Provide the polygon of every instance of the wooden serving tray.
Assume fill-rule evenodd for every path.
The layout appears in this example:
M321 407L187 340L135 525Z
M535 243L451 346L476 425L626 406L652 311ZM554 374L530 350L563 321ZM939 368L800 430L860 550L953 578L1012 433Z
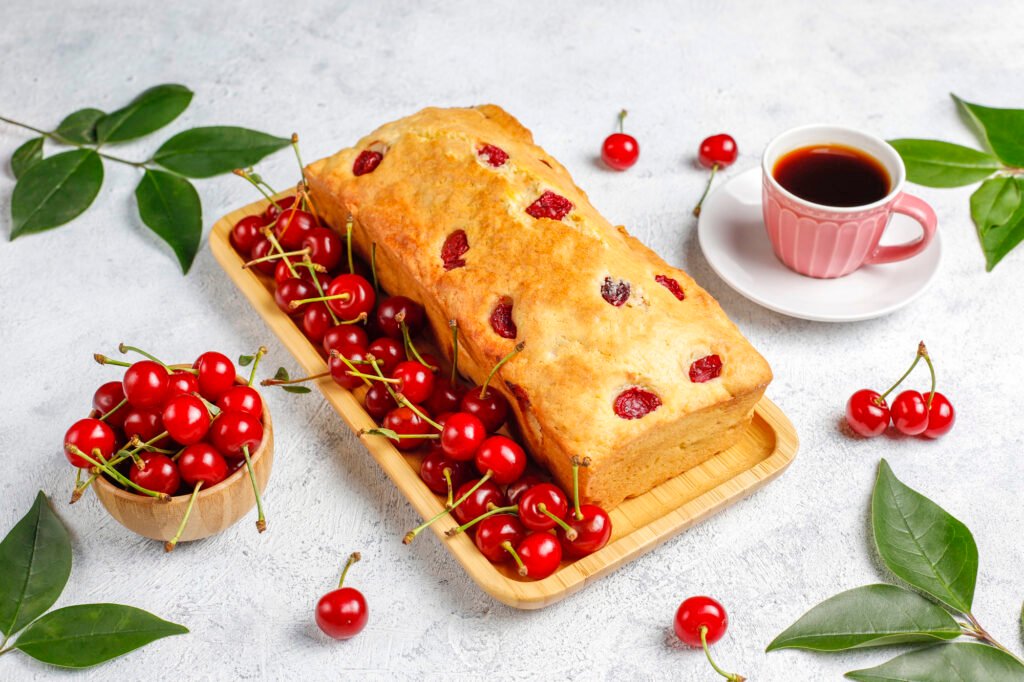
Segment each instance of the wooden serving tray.
M610 543L596 553L570 563L566 562L550 577L536 581L519 577L512 564L493 565L477 550L468 533L449 539L443 533L455 523L436 522L431 529L482 589L496 599L514 608L539 609L562 599L631 560L651 550L678 533L747 496L783 472L796 455L799 441L790 420L766 396L757 404L751 424L736 445L687 472L609 511L614 528ZM230 228L243 217L263 212L269 202L259 201L225 215L215 224L209 238L210 248L221 266L307 373L323 372L327 364L311 342L274 301L272 279L242 268L243 259L235 252L229 241ZM403 455L384 437L362 437L363 444L420 515L428 519L443 509L443 502L419 478L420 455ZM326 399L353 430L375 427L375 422L362 408L363 387L354 393L341 388L328 377L315 382Z

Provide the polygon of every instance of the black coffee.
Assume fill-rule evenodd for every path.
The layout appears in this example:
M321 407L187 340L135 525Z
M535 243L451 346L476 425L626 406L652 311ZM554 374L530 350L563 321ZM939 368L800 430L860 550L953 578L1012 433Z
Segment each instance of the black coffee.
M843 207L852 207L870 204L887 196L891 188L888 172L877 159L855 148L832 144L823 144L799 148L789 152L778 159L773 170L773 176L779 184L791 193L807 201L826 206Z

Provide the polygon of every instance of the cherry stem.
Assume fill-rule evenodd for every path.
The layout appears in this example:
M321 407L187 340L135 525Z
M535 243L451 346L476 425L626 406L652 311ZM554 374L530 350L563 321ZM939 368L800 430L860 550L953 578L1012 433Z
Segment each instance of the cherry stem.
M260 382L262 386L270 386L289 385L302 383L326 377L331 375L330 369L326 371L300 378L284 380L280 379L265 379Z
M105 421L108 417L112 415L120 409L127 404L127 398L123 398L121 401L107 412L101 415L99 418L101 421Z
M305 299L294 300L289 303L290 308L295 309L304 304L319 302L324 302L332 300L347 300L352 297L348 292L339 294L327 296L323 296Z
M232 171L232 173L248 181L269 201L280 209L280 207L274 199L272 194L268 194L261 184L261 179L257 179L258 177L251 169L247 170L245 169L237 168Z
M700 628L701 643L708 661L713 669L720 675L731 682L744 682L745 678L738 674L726 672L716 664L711 655L706 639L708 627L702 625Z
M707 196L712 185L716 173L719 167L717 163L712 165L711 172L704 190L698 202L693 210L693 215L698 218L700 215L703 202Z
M94 151L100 156L112 161L140 168L147 168L146 162L137 162L129 160L98 151L98 147L94 147L80 144L70 141L55 133L46 131L38 128L6 117L0 116L0 121L32 131L59 143L78 148Z
M370 379L358 370L351 361L335 349L331 349L330 357L338 359L345 364L349 371L348 373L361 379L367 387L372 385ZM371 362L372 365L381 379L385 378L375 363ZM394 395L388 386L389 392Z
M298 143L299 143L299 137L297 133L293 133L291 137L291 144L299 167L302 180L302 184L305 189L308 189L308 182L305 173L304 165L301 156Z
M449 325L452 335L453 345L452 360L452 364L450 376L450 384L454 387L457 381L459 348L458 341L459 338L457 321L454 319L449 320Z
M82 496L85 490L89 488L99 475L94 473L83 483L79 483L76 479L76 486L71 497L70 504L76 503ZM78 469L80 478L81 469Z
M258 515L256 526L259 533L265 532L267 526L261 496L257 483L254 470L249 451L249 446L246 444L242 446L242 451L250 480L252 485L257 507Z
M353 564L361 560L361 554L358 552L353 552L348 558L341 574L338 585L339 590L343 585L344 581L348 571Z
M507 540L501 543L501 547L507 551L513 558L518 567L518 571L519 575L524 577L528 575L528 570L523 562L513 547L510 541Z
M131 363L114 359L102 354L97 353L93 355L94 360L99 364L104 365L110 365L124 367L130 367Z
M324 290L320 282L318 277L312 275L311 279L320 297L323 297L325 294ZM328 305L325 306L334 325L338 325L340 323L339 319L332 308ZM311 262L308 252L304 259L304 264Z
M572 459L573 485L574 514L577 521L581 521L585 518L582 513L580 505L579 486L579 467L589 467L591 461L589 457L584 457L581 462L579 457L574 455Z
M486 398L488 385L491 381L501 366L523 350L525 346L525 342L521 342L516 345L512 351L498 361L491 370L480 390L480 399Z
M923 341L919 342L919 348L918 352L921 357L923 357L929 369L931 381L931 387L926 406L926 409L930 411L936 390L936 375L933 363Z
M450 509L445 509L439 512L434 516L407 533L403 539L403 544L410 544L415 538L420 533L442 517L449 514L467 499L493 475L493 471L489 470L472 487L457 500L455 501Z
M447 486L447 492L445 506L446 509L451 509L453 505L453 494L454 490L452 476L452 471L450 467L444 467L442 473L445 479Z
M489 503L487 511L479 516L460 526L449 530L445 533L447 537L453 537L465 531L485 519L501 513L518 512L518 505L513 505L502 507L496 507L493 503Z
M275 252L279 254L287 253L285 251L276 237L271 226L266 226L263 231L264 236L270 241ZM299 277L292 263L288 258L284 258L284 261L289 271L293 277Z
M435 373L439 368L429 364L422 357L416 348L413 342L404 318L404 313L399 313L396 317L403 336L403 341L406 349L407 355L411 355L415 360L429 369Z
M358 431L357 436L370 435L381 436L392 440L431 440L440 438L440 434L400 434L391 429L381 427L370 429L362 429Z
M908 369L904 373L891 387L875 400L876 404L880 404L891 393L908 377L917 365L922 357L928 353L922 341L919 345L918 350L912 363Z
M408 408L424 421L439 431L443 430L442 425L432 419L417 406L410 401L400 392L396 392L394 395L395 400L401 405Z
M620 111L618 117L618 121L619 133L624 133L624 120L628 114L627 110L624 109Z
M545 503L542 502L537 505L537 510L555 522L566 534L566 538L570 541L574 541L578 536L577 532L562 519L548 510Z
M377 245L374 241L371 245L371 272L375 293L379 293L379 287L376 266L376 253Z
M346 239L347 259L348 269L350 274L354 274L354 266L352 248L352 239L353 223L351 215L346 222Z
M242 268L247 269L257 264L276 260L287 257L308 255L310 252L310 248L304 248L299 250L280 253L274 253L258 258L243 263Z
M119 352L123 354L130 352L134 352L139 354L154 362L158 363L170 372L171 370L169 366L157 357L147 352L136 347L120 343L118 347Z
M201 480L197 482L191 495L182 520L175 534L171 540L166 542L164 546L165 552L169 552L173 551L180 538L183 533L188 520L192 511L195 500L199 493L203 485L204 481Z
M249 377L247 382L247 386L251 387L255 380L257 368L262 358L268 351L265 346L260 346L254 356L252 366Z
M130 487L145 495L159 499L162 501L170 501L170 496L166 494L147 489L135 483L120 473L106 462L100 462L81 451L78 447L68 442L66 446L71 452L98 469L110 476L123 485ZM99 453L95 449L94 452Z

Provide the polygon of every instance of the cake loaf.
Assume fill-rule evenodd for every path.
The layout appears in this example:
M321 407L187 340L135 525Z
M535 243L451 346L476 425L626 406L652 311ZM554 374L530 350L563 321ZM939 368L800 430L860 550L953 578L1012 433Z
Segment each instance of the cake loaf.
M533 142L531 133L500 107L487 105L470 108L430 108L379 128L356 144L305 169L315 204L326 223L341 231L352 218L354 246L366 259L376 243L376 266L382 288L422 303L441 349L452 360L451 319L459 328L459 372L480 385L496 362L523 342L523 350L503 365L493 386L509 399L515 420L532 456L548 469L565 490L572 490L572 457L589 457L591 464L580 472L581 498L609 508L695 466L737 441L772 376L768 364L731 322L714 299L686 275L600 215L563 166Z

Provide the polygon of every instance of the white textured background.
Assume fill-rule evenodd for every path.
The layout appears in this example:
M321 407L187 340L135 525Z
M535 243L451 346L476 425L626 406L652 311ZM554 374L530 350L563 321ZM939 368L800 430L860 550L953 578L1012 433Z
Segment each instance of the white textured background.
M701 653L674 647L669 628L678 601L694 593L714 594L730 609L731 630L715 649L723 664L756 680L821 680L885 660L883 651L829 656L795 652L763 653L764 646L807 608L837 591L884 578L868 547L867 501L877 462L887 456L899 477L937 500L973 528L981 553L976 615L996 636L1020 649L1017 617L1024 594L1021 428L1024 248L987 275L968 214L969 190L919 190L938 211L947 259L936 285L913 306L882 320L839 326L801 322L767 312L732 293L709 269L697 246L690 209L706 178L691 162L701 138L728 130L742 148L736 171L754 165L766 140L786 127L820 120L865 127L883 136L927 136L972 143L946 93L997 106L1024 106L1024 59L1020 52L1021 2L835 3L828 12L807 12L803 3L685 3L669 11L665 2L509 3L484 9L480 3L314 2L312 3L8 3L0 21L0 113L49 127L78 107L117 108L148 85L181 81L197 92L189 110L162 133L119 151L141 159L171 133L192 125L239 124L283 135L299 130L307 161L331 153L383 122L431 104L501 103L533 129L539 142L568 166L599 208L703 283L773 364L777 379L768 392L791 416L803 443L792 469L771 486L566 601L541 612L514 612L481 593L432 536L405 548L398 540L418 519L359 444L317 395L266 394L275 418L279 456L266 498L271 530L258 537L249 518L215 539L181 546L171 557L112 522L91 495L73 509L65 505L73 478L58 449L65 426L87 411L92 390L114 373L91 363L90 355L128 340L176 361L212 348L234 356L268 344L268 368L295 365L203 249L187 279L180 276L168 250L139 224L133 202L135 170L108 164L105 186L90 212L62 229L0 245L0 533L24 513L39 488L49 493L74 537L74 570L60 603L116 600L141 606L192 629L86 674L94 679L565 678L712 680ZM837 429L847 395L865 385L881 387L902 370L920 337L927 340L960 418L954 432L938 443L887 437L858 443ZM311 617L314 602L335 583L341 558L357 548L365 555L350 577L370 600L371 622L357 640L337 644L320 635ZM642 148L640 163L625 175L599 169L593 159L622 106ZM205 224L256 197L248 185L231 176L200 182ZM14 652L0 659L0 679L38 679L55 672ZM296 176L293 159L283 151L260 166L272 183L285 187ZM0 232L8 233L12 179L6 167L0 179ZM0 157L7 158L27 135L0 124Z

